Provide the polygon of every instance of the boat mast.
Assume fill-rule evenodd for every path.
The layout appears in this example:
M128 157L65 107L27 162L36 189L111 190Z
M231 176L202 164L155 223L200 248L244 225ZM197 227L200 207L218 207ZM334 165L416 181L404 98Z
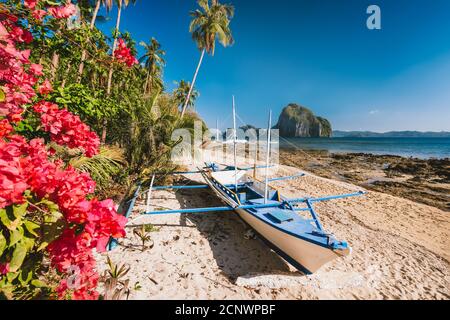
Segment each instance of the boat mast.
M218 122L218 118L216 118L216 142L219 142L219 133Z
M150 207L151 195L153 187L155 176L155 174L153 174L151 179L150 186L148 190L146 202L146 211L150 211Z
M269 116L267 134L267 152L266 157L265 176L265 182L264 199L264 203L267 203L268 193L268 172L270 157L270 152L271 132L271 124L272 112L273 111L269 110Z
M232 102L233 122L233 129L234 133L233 138L234 138L233 142L234 148L234 160L235 186L235 191L237 195L238 188L237 190L237 159L236 140L237 136L236 123L235 101L234 94L232 97Z

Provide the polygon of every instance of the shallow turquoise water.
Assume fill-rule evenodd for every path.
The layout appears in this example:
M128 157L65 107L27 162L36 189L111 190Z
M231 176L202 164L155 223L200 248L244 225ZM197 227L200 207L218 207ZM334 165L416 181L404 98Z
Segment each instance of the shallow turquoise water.
M414 157L426 159L429 158L450 158L450 138L373 138L348 137L344 138L280 138L280 149L289 149L298 148L306 150L325 150L336 153L342 153L346 152L396 155L408 157Z

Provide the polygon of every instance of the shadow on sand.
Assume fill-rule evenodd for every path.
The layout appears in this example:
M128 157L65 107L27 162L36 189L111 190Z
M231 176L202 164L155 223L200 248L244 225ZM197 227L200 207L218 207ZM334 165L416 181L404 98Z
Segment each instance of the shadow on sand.
M204 237L208 240L215 259L219 267L225 275L231 279L235 279L240 276L257 273L274 274L290 272L288 264L268 247L259 238L251 239L246 239L244 236L250 228L239 217L235 212L216 212L181 215L180 220L180 225L187 226L187 221L189 221L197 227ZM224 206L209 189L199 190L191 190L185 189L174 193L182 208L188 208L199 207L199 203L201 207L216 206Z

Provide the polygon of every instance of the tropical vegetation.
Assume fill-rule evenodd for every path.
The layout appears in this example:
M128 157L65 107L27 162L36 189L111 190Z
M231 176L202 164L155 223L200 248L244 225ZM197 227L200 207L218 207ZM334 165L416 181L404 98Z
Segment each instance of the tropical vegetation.
M144 52L138 61L136 43L131 34L119 29L123 7L137 2L125 0L1 0L0 6L0 299L99 299L97 287L102 278L97 273L94 252L103 252L111 238L124 238L127 219L119 212L113 200L125 200L137 181L146 184L149 172L173 170L176 166L170 162L171 150L181 141L171 141L172 132L179 127L193 127L194 120L201 120L193 110L199 93L194 87L196 75L191 83L181 80L174 92L167 92L163 80L165 53L163 46L152 36L148 43L141 42ZM204 53L214 54L215 37L225 46L233 43L229 26L233 11L231 6L212 1L198 0L201 10L194 11L190 29L203 57ZM97 28L96 23L105 18L100 15L103 6L108 14L113 7L117 6L116 27L111 37Z

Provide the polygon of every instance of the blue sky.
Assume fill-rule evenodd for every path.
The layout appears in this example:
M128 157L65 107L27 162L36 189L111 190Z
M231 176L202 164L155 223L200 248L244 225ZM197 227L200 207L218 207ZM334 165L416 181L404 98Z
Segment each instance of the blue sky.
M314 113L330 120L334 129L345 130L369 130L382 132L392 130L450 131L450 18L450 0L389 0L385 1L347 0L242 0L226 1L234 4L236 13L231 25L236 43L232 47L224 48L218 45L214 57L205 57L196 85L201 94L195 108L212 128L217 117L221 128L231 126L231 94L236 95L237 113L243 122L262 127L266 126L268 110L272 109L276 119L284 106L293 102L309 107ZM175 81L182 79L190 81L199 58L199 53L188 30L190 19L188 12L196 8L195 0L138 0L138 4L129 6L123 11L121 30L131 32L136 41L148 41L152 36L158 39L167 53L164 77L169 91L173 89ZM366 26L366 8L374 3L381 8L381 30L368 30ZM116 12L114 9L109 15L111 19L98 27L109 33L113 30Z

